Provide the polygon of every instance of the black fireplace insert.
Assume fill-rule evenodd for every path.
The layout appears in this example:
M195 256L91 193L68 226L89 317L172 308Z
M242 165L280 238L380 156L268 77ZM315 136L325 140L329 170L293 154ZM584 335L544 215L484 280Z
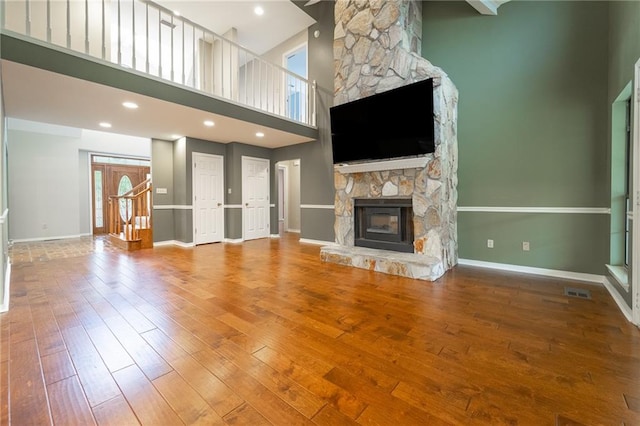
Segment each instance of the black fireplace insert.
M380 199L354 199L355 215L355 237L354 242L356 246L412 253L414 252L413 242L414 236L412 203L412 199L386 198Z

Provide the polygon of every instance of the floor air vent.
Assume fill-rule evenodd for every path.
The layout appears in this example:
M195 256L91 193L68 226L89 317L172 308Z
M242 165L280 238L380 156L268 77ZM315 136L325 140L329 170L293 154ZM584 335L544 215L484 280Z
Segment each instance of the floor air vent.
M586 299L591 299L591 294L590 290L588 290L577 288L565 287L564 292L566 296L576 297Z

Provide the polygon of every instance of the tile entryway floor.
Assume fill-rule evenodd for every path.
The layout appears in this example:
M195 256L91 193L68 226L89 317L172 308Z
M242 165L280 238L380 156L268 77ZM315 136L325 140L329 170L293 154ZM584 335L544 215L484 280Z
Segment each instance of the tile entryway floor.
M47 261L52 259L76 257L86 255L95 252L118 251L118 248L113 246L106 235L98 236L86 236L75 238L28 242L17 242L9 245L9 257L12 264L27 262L32 262Z

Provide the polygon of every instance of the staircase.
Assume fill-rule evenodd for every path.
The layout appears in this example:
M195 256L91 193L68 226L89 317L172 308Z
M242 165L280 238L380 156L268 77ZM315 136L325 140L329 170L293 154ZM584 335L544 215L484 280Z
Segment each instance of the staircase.
M152 190L151 179L147 179L129 191L121 195L109 197L109 218L108 229L110 242L114 245L124 250L131 251L153 247L153 235L152 220L151 197Z

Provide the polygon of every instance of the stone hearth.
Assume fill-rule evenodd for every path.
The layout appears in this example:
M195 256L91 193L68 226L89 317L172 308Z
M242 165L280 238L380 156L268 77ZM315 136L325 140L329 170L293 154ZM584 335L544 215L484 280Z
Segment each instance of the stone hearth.
M457 111L458 91L445 72L417 54L421 43L421 2L412 0L366 1L337 0L335 8L334 59L336 73L334 84L336 105L425 79L433 77L434 89L435 153L420 157L335 167L334 177L335 191L335 244L321 248L321 260L407 277L432 281L440 277L457 263ZM414 253L402 253L354 246L354 198L412 198L414 234Z

